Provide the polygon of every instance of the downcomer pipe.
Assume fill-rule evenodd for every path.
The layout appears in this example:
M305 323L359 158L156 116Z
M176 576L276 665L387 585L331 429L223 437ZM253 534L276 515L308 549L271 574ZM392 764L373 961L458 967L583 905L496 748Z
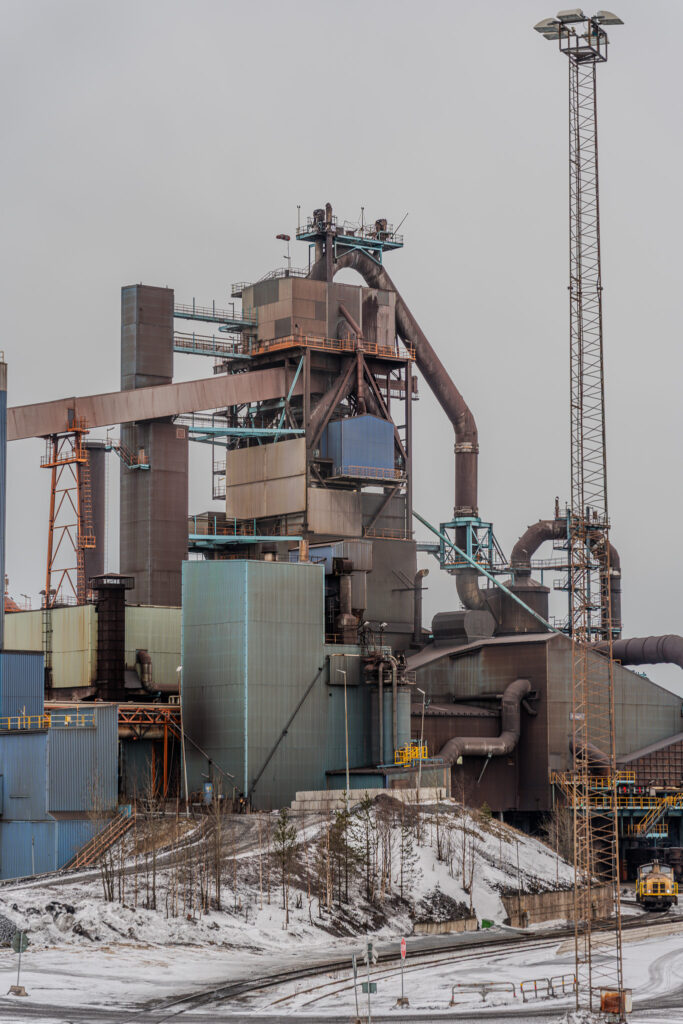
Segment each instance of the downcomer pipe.
M626 666L664 664L676 664L683 669L683 636L670 634L667 635L625 639L614 641L612 646L613 658ZM600 643L593 648L603 654L608 654L608 644Z
M136 661L140 666L140 680L142 686L148 693L179 694L179 681L169 683L153 682L152 660L147 650L139 649L136 653Z
M520 732L520 706L523 699L530 692L531 686L529 679L517 679L507 686L502 699L501 714L501 734L497 737L451 737L438 754L448 763L454 764L460 756L503 756L514 750L519 740Z
M416 364L453 426L455 437L455 515L478 515L478 432L472 412L458 390L385 269L364 253L356 250L338 257L334 271L346 268L356 270L370 287L394 292L396 296L396 320L397 332L403 341L414 348ZM456 572L456 584L459 596L466 608L484 610L489 606L479 589L478 573L471 568ZM311 269L310 278L316 280L330 280L326 260L319 260Z
M530 526L514 545L511 554L511 568L516 579L520 577L527 577L531 575L531 559L540 546L547 541L565 539L567 530L566 521L562 519L540 520ZM609 581L612 628L620 634L622 626L621 615L621 572L620 559L617 549L610 542L609 551Z

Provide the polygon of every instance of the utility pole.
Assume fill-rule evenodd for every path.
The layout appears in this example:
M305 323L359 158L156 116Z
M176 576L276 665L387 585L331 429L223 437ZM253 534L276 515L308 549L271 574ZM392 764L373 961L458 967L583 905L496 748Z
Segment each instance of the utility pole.
M596 66L607 61L608 39L604 26L623 24L619 18L603 10L588 18L577 8L540 21L534 28L548 40L556 40L569 65L569 238L571 481L571 507L569 523L570 626L572 645L572 769L568 779L574 821L576 1008L601 1009L604 989L619 995L620 1020L624 1020L621 924L619 889L611 603L610 596L610 557L606 462L596 83ZM607 758L612 813L598 815L591 808L591 756L596 747ZM607 885L613 901L612 928L596 932L591 919L599 889ZM590 645L598 639L607 642L609 656L605 661L590 651Z

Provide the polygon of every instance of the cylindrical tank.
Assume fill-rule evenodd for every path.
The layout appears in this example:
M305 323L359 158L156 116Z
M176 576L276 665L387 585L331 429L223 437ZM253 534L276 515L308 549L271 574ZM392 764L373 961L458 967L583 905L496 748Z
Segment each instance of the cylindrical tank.
M391 672L386 672L383 690L383 752L379 748L379 718L378 714L379 700L379 693L378 688L373 691L371 702L372 756L373 764L390 764L394 762L393 734L393 720ZM398 732L397 747L402 747L410 741L411 735L411 721L410 717L411 701L410 687L398 686L397 713L397 726Z

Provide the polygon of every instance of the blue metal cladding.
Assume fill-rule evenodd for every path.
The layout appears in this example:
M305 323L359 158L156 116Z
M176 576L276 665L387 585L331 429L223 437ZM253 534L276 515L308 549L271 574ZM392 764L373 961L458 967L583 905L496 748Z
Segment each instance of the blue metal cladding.
M59 869L69 862L73 857L102 827L102 822L81 818L83 819L61 819L56 822L57 828L57 843L55 868Z
M58 823L52 819L41 821L21 821L1 822L0 827L0 875L3 879L22 877L54 870L57 866Z
M131 799L143 796L149 792L152 779L152 741L143 739L139 740L126 739L121 741L121 792ZM156 773L158 779L160 768L157 758ZM191 752L185 751L189 761Z
M46 796L47 730L24 733L10 733L0 734L0 775L2 775L3 803L2 823L9 820L27 821L47 818Z
M395 466L394 455L394 427L392 422L370 415L363 415L330 422L323 433L321 440L321 452L323 457L332 459L334 474L349 473L362 468L393 470Z
M53 727L48 730L48 812L111 810L117 806L118 792L118 723L117 705L95 705L94 712L95 727Z
M44 710L44 669L43 654L39 652L0 652L0 718L23 714L31 716L42 715Z

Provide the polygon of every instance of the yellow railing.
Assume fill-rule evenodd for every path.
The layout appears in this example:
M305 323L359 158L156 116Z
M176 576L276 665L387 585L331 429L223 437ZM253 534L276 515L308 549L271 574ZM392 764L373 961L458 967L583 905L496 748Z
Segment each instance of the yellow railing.
M41 715L24 715L0 717L0 731L38 730L52 728L79 728L95 726L95 710L84 712L62 712L56 713L52 712Z
M411 742L396 750L394 756L394 763L400 765L410 765L420 760L424 760L428 758L428 747L426 743L420 744L415 742Z
M305 335L301 334L266 340L253 341L249 344L243 344L241 350L246 354L257 354L295 347L301 347L334 352L355 352L358 346L355 340L347 339L335 339ZM415 351L413 347L407 345L395 346L383 346L363 340L360 344L360 349L364 354L375 355L385 358L406 359L415 360Z

